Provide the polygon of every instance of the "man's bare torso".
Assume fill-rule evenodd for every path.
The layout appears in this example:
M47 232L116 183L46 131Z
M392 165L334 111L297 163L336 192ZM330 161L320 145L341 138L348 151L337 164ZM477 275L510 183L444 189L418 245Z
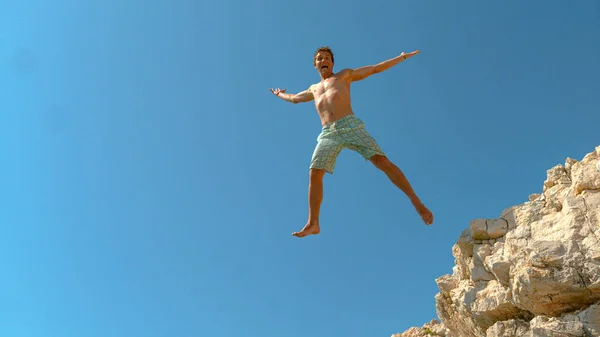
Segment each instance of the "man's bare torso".
M347 78L347 71L343 70L340 72L332 75L326 79L318 83L311 86L309 90L311 91L314 97L315 106L320 118L322 125L328 124L346 116L354 113L351 106L350 87L350 82Z

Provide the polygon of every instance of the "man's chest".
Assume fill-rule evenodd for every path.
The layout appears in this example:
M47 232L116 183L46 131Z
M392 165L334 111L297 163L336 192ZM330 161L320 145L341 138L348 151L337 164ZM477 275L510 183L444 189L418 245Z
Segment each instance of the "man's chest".
M328 79L313 86L313 94L316 96L330 95L334 95L339 93L348 91L348 85L344 80L337 79L331 78L333 79Z

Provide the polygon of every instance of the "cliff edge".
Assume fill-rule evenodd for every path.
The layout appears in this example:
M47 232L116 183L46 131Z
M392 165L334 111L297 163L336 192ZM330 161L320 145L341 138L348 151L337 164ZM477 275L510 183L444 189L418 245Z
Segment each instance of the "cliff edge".
M567 157L565 165L558 165L548 170L541 194L530 194L528 202L505 209L496 219L473 219L451 249L456 261L451 273L435 279L439 290L435 297L437 314L441 322L435 319L421 327L415 327L391 337L427 337L434 336L457 337L483 336L487 337L562 336L600 337L600 146L579 161Z

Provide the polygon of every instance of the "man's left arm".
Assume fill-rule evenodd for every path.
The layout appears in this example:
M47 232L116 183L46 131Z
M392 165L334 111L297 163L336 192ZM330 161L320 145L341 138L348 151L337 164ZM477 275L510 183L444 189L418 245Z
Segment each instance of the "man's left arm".
M395 57L382 62L375 65L366 66L355 69L349 70L349 79L354 82L355 81L359 81L368 77L374 74L387 70L401 62L420 53L420 51L419 50L409 53L402 53Z

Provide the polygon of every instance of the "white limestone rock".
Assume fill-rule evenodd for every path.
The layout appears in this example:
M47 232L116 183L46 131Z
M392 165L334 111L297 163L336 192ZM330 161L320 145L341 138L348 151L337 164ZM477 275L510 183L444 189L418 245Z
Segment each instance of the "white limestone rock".
M392 337L432 337L436 336L447 337L459 337L449 334L446 328L436 319L432 319L430 322L425 324L421 327L411 327L406 331L402 333L397 334L393 334Z
M497 219L473 219L452 248L455 264L451 273L437 278L439 292L435 297L437 314L441 322L435 326L443 327L444 335L449 337L550 336L600 336L600 166L600 146L579 161L567 157L565 165L557 165L549 169L540 194L531 195L528 202L504 209ZM422 336L423 328L414 328L409 335L394 335L403 337Z
M529 322L519 319L511 319L506 321L498 321L488 329L486 333L486 337L524 337L529 335Z

